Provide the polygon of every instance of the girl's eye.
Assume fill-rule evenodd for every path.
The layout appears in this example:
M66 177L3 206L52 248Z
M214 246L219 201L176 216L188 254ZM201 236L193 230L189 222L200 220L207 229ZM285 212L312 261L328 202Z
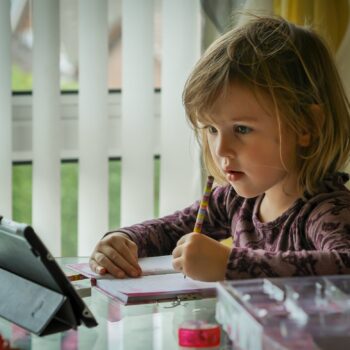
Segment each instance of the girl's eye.
M253 130L249 127L241 125L238 125L234 127L234 131L237 133L242 134L247 134L251 132Z
M211 126L208 126L206 127L209 133L212 134L216 134L217 133L217 129L215 127Z

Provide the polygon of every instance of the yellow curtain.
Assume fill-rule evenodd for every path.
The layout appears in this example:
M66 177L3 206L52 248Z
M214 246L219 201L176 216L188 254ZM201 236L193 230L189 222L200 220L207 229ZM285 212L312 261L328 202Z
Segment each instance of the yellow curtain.
M292 22L299 25L311 25L325 40L334 54L337 51L343 38L349 23L349 0L337 0L333 1L329 0L274 0L274 11L276 15L279 15Z

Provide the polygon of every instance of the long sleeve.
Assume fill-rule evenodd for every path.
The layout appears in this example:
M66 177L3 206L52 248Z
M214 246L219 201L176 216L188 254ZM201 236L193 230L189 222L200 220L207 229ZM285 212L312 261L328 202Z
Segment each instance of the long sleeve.
M273 277L303 276L316 275L350 274L350 251L339 250L325 251L308 251L304 250L300 251L270 252L263 250L255 250L247 248L233 248L229 258L226 275L226 279L235 279Z
M153 256L170 254L175 247L179 238L184 235L193 231L199 206L199 200L192 205L182 210L161 218L147 221L129 227L125 227L117 230L126 234L137 244L139 257L148 256ZM207 215L204 221L202 229L202 233L218 240L226 238L231 235L230 228L230 221L227 215L227 208L232 206L230 202L230 187L216 187L212 192L210 196Z
M226 279L237 279L263 277L276 277L317 275L350 274L350 210L349 195L345 193L335 198L327 199L316 206L312 207L312 211L306 215L302 214L294 221L294 225L289 226L289 230L282 233L289 242L288 247L285 251L280 249L274 251L262 249L253 249L245 247L234 247L231 252L227 268ZM293 241L299 245L291 250Z

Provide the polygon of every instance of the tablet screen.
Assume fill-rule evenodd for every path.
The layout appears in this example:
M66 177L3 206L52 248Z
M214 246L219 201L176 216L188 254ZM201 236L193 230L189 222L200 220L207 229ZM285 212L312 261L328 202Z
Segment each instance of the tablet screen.
M97 322L87 307L61 269L47 248L35 232L31 226L6 219L0 217L0 268L6 270L33 282L64 295L68 298L70 302L77 319L77 324L80 324L80 319L88 327L96 326Z

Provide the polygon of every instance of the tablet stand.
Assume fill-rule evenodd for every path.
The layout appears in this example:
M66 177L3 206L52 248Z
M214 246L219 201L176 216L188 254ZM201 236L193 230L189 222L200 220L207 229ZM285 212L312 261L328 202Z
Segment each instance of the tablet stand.
M45 335L58 332L77 327L75 319L70 302L66 296L58 293L10 272L0 268L0 279L1 283L0 294L0 316L11 322L16 324L25 329L38 335Z

